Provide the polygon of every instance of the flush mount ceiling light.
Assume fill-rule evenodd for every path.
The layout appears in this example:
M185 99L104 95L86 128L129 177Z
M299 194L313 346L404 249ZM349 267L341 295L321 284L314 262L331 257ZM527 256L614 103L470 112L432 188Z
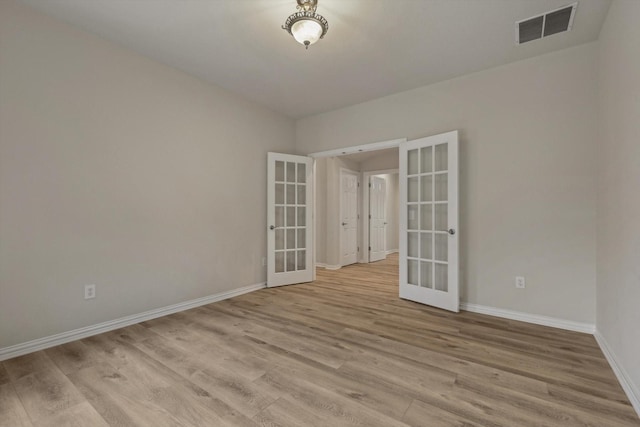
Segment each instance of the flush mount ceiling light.
M324 17L316 13L318 0L297 0L297 8L299 11L289 16L282 28L288 32L300 43L304 45L308 49L309 45L316 43L320 39L324 37L328 30L328 22Z

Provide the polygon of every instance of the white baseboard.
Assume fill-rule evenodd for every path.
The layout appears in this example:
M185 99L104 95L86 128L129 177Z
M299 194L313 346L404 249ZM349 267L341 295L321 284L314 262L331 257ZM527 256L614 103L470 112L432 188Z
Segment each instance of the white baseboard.
M392 250L387 250L386 253L388 255L395 253L398 253L399 251L399 249L390 249Z
M630 402L638 415L640 417L640 389L633 382L631 378L623 367L618 361L618 359L606 340L599 331L595 330L594 336L613 371L626 394Z
M318 268L323 268L329 270L337 270L342 268L342 266L340 265L328 265L330 264L316 262L315 265Z
M462 310L489 315L504 318L563 329L578 332L593 334L595 331L595 324L577 322L573 321L526 313L503 309L463 302L459 305Z
M318 268L323 268L329 270L338 270L342 268L342 266L340 265L329 265L325 263L320 263L316 262L315 265Z
M0 361L5 360L55 346L124 327L134 324L171 314L230 298L261 289L266 288L266 283L259 283L224 292L176 304L152 310L89 326L41 338L7 347L0 348Z
M316 262L315 265L318 268L323 268L329 270L337 270L342 268L342 266L340 265L331 265L324 263L320 263Z

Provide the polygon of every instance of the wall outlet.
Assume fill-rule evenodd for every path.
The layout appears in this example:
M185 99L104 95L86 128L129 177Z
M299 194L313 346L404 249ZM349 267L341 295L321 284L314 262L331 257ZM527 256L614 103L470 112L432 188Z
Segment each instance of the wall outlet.
M526 287L525 278L521 276L517 276L515 279L515 287L519 289L523 289Z
M91 299L95 298L96 294L96 286L95 284L91 284L89 285L85 285L84 288L84 299Z

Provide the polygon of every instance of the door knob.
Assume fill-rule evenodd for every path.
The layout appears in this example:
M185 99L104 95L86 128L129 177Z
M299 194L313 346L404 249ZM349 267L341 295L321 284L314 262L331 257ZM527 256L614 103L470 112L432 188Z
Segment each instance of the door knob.
M275 230L276 227L274 225L270 225L269 229L271 230Z
M346 226L348 224L346 222L342 222L342 226Z
M450 235L454 235L456 233L455 229L452 229L452 228L448 230L448 232Z

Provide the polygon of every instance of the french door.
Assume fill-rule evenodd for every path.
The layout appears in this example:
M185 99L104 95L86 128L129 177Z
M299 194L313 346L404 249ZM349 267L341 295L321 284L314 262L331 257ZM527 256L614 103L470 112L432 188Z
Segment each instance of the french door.
M313 280L313 225L312 221L313 195L312 179L313 175L313 159L307 157L268 152L267 183L267 213L267 286L271 287L297 283L309 282Z
M459 248L458 217L458 131L405 142L400 144L400 203L401 207L400 224L400 297L406 299L456 312L459 312L459 286L458 282Z

